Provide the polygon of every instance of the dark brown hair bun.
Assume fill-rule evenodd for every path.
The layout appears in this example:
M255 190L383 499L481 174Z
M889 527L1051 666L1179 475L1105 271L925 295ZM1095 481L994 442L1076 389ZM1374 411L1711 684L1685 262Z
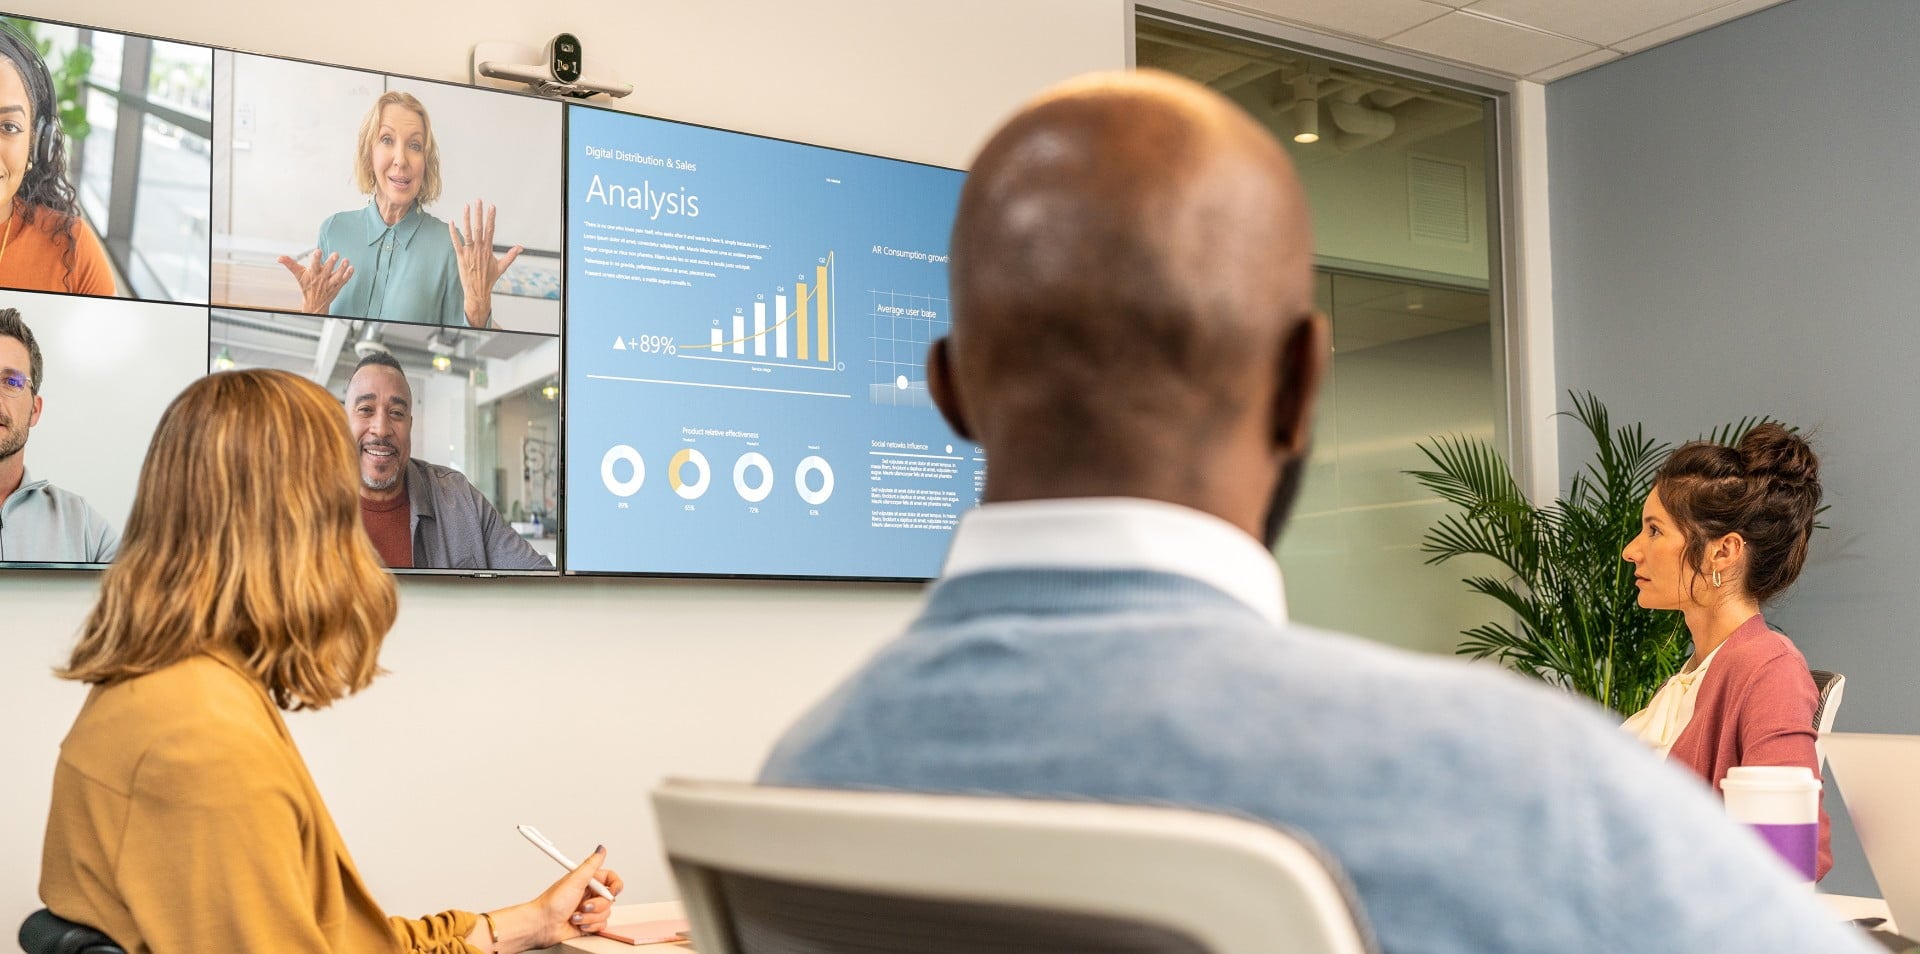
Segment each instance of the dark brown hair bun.
M1763 602L1792 585L1804 563L1809 539L1822 496L1818 460L1808 442L1777 422L1765 422L1748 431L1734 447L1706 441L1691 442L1674 451L1657 473L1654 489L1686 538L1685 561L1695 569L1703 565L1706 543L1736 532L1746 541L1747 564L1737 583Z

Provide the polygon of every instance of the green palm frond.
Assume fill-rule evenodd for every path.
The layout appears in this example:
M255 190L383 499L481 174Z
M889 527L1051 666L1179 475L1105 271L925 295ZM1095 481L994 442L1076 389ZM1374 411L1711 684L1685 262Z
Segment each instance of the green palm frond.
M1500 564L1505 577L1480 576L1462 580L1469 589L1499 602L1507 617L1465 630L1456 652L1477 659L1492 659L1509 668L1585 696L1626 715L1643 708L1660 685L1678 669L1691 645L1678 613L1642 610L1623 549L1639 531L1641 507L1672 445L1651 438L1639 423L1615 425L1596 394L1570 392L1572 410L1563 413L1577 421L1595 446L1594 457L1574 473L1563 496L1542 506L1528 501L1500 452L1481 440L1457 435L1437 436L1418 446L1433 469L1407 472L1422 486L1458 509L1429 527L1421 547L1431 565L1468 555L1488 557ZM1712 430L1705 439L1731 444L1769 417L1753 416Z

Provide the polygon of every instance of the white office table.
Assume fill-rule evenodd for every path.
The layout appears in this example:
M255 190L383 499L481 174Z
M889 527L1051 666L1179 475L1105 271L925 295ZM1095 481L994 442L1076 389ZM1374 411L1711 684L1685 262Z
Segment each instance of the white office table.
M1884 900L1879 898L1824 894L1816 894L1839 918L1846 920L1877 917L1889 919L1882 928L1899 933L1893 924L1889 910ZM662 915L662 917L675 917L679 915Z
M694 949L686 943L668 943L634 946L601 938L584 937L568 941L548 950L553 954L621 954L625 952L644 952L686 954ZM1846 920L1871 917L1891 918L1883 899L1841 895L1817 894L1838 918ZM616 907L610 924L628 924L647 921L684 918L684 909L679 901L639 904L624 904ZM1885 928L1894 931L1890 919Z

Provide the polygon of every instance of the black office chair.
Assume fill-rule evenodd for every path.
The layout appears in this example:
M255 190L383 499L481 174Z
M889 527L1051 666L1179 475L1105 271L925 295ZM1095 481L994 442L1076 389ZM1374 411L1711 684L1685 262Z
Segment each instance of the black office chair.
M29 916L20 928L18 940L25 954L126 954L125 950L99 931L61 918L46 909L42 909Z

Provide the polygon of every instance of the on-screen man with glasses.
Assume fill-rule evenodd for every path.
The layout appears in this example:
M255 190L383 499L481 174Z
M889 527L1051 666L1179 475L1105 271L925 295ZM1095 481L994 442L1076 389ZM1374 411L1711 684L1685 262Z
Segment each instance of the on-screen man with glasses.
M32 333L15 308L0 308L0 562L67 563L104 563L112 561L118 545L118 531L78 495L28 473L24 458L30 430L38 424L42 411L43 357Z

